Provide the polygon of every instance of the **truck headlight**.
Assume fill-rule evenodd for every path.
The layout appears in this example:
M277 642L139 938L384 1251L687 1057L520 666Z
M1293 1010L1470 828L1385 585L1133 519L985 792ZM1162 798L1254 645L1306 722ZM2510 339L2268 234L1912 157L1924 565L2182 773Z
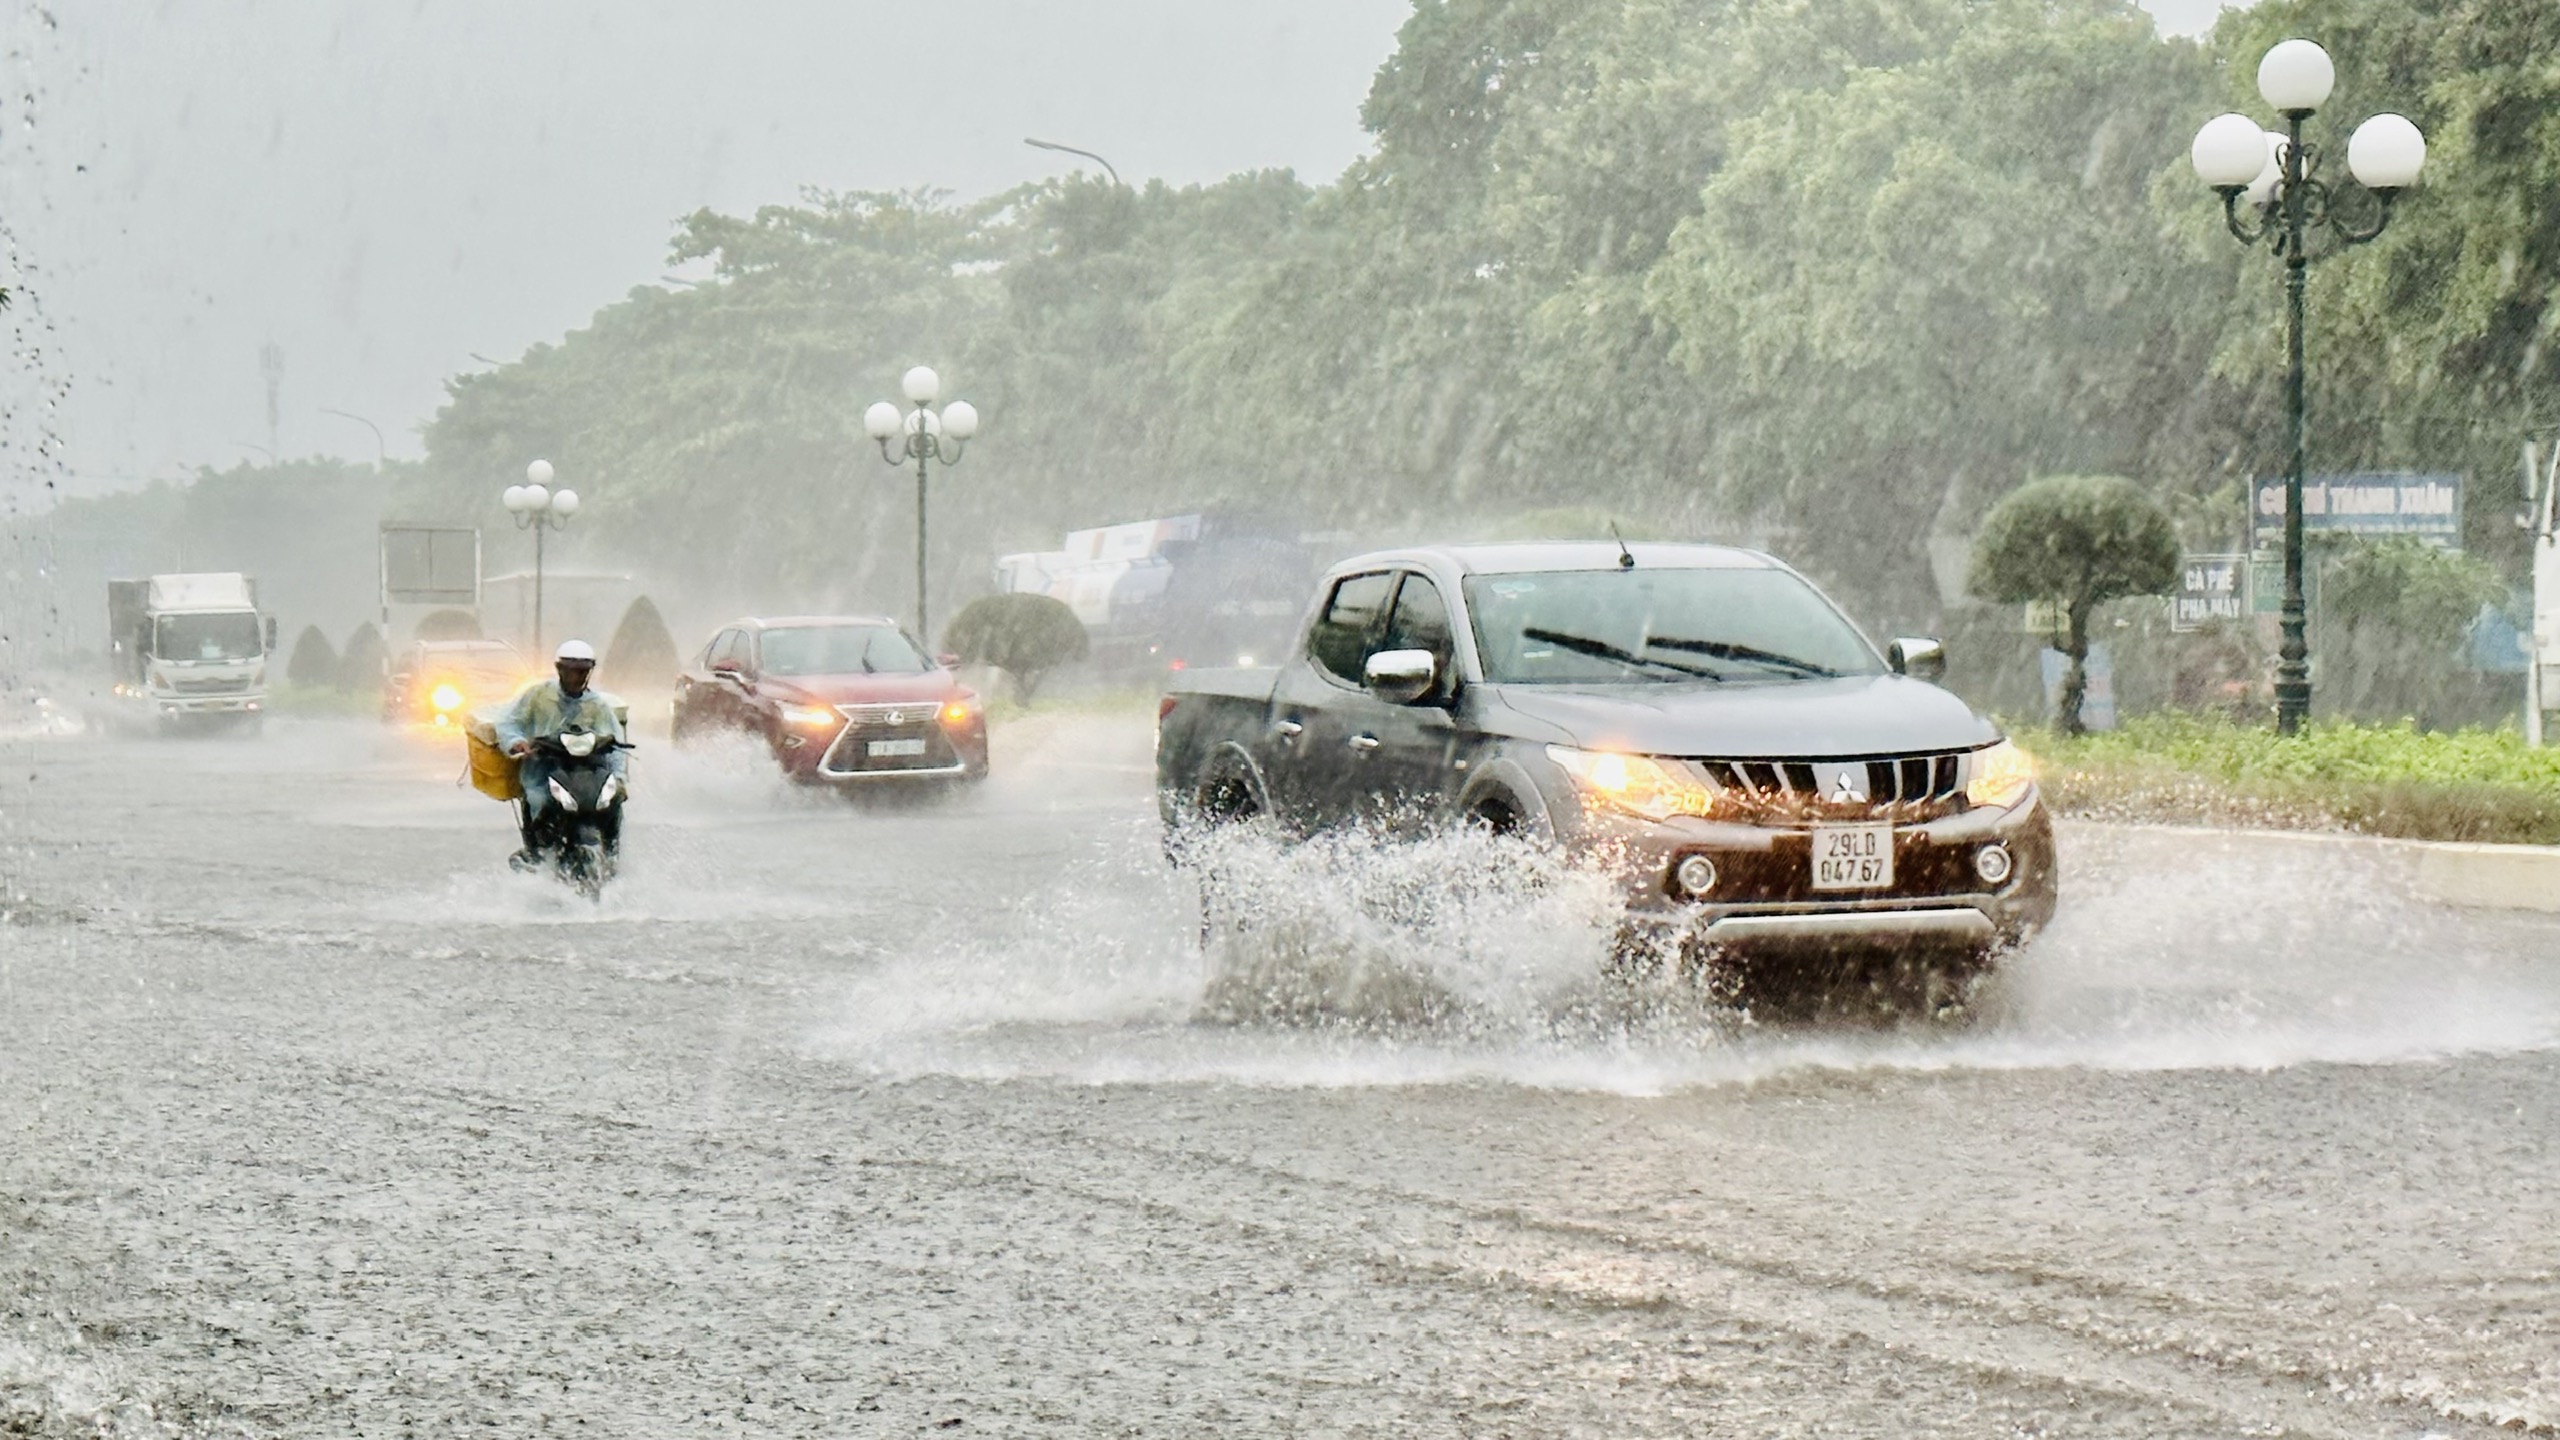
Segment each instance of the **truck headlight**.
M449 683L436 685L430 695L431 703L434 709L440 712L450 712L459 708L464 702L464 696L458 688Z
M1965 792L1969 806L1988 808L2006 808L2022 800L2034 783L2035 771L2031 756L2006 739L1971 754Z
M1571 778L1583 797L1639 817L1659 821L1678 816L1707 816L1714 808L1714 791L1681 767L1645 756L1580 750L1551 744L1546 752Z

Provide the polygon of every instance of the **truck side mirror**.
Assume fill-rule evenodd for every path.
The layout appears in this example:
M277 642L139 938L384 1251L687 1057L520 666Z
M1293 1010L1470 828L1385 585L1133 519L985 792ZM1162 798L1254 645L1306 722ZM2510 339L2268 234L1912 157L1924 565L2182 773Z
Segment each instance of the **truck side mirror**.
M1889 665L1895 673L1934 683L1943 680L1946 672L1946 658L1943 643L1935 638L1897 637L1890 642L1887 653Z
M1419 649L1376 651L1364 664L1364 679L1369 692L1384 703L1409 706L1429 694L1437 677L1436 659L1431 651Z
M264 619L264 650L271 655L276 649L278 644L278 619L271 616Z

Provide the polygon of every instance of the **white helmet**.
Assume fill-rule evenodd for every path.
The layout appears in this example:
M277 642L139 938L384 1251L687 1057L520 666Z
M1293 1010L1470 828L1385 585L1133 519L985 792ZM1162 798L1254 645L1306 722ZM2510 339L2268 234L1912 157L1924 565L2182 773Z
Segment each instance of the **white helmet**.
M582 640L572 639L560 644L555 656L555 662L574 662L592 665L596 662L595 651L589 643Z

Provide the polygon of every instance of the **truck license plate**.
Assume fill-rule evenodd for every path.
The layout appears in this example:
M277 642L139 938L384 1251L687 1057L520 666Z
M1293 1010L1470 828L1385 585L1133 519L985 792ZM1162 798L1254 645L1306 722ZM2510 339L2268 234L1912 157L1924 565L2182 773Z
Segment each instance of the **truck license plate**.
M1812 830L1812 888L1816 890L1862 890L1891 888L1893 881L1894 841L1891 823L1819 826Z
M868 754L872 757L905 757L920 756L925 753L926 743L921 737L907 739L879 740L868 742Z

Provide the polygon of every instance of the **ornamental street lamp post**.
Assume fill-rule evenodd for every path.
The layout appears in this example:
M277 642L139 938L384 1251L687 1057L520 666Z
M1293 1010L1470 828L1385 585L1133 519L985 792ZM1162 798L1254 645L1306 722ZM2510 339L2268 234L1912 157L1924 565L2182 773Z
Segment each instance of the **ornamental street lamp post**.
M549 489L555 468L546 460L536 460L527 466L527 484L507 487L500 498L520 529L532 529L535 544L533 646L537 662L541 657L543 645L544 540L547 530L565 525L578 509L580 499L573 489Z
M2347 163L2356 185L2335 185L2316 178L2323 152L2303 139L2304 124L2326 100L2334 83L2334 68L2325 50L2309 40L2289 39L2269 49L2258 69L2259 92L2287 123L2284 132L2266 131L2245 114L2227 113L2207 122L2195 135L2190 158L2198 177L2222 196L2229 233L2246 245L2265 243L2285 267L2287 300L2287 401L2289 453L2286 496L2282 638L2276 687L2278 731L2295 736L2308 716L2311 690L2303 578L2303 494L2305 474L2304 329L2305 270L2310 261L2377 238L2388 224L2398 192L2416 180L2425 157L2425 141L2416 126L2400 114L2378 113L2362 123L2348 140Z
M896 467L912 459L916 472L916 606L917 640L929 645L927 566L927 462L938 461L946 467L957 464L967 441L974 437L979 423L978 411L967 401L952 401L937 412L934 407L941 393L940 377L929 367L919 366L907 371L902 380L902 392L912 408L902 412L895 403L883 400L872 404L864 414L865 432L880 445L883 460Z

